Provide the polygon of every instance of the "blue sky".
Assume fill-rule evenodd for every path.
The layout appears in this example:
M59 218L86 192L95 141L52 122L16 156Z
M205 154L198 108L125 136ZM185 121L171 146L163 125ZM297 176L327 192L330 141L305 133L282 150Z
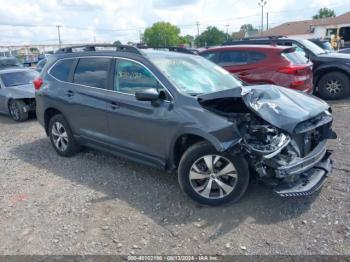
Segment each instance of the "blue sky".
M61 32L63 43L100 42L111 42L118 39L123 42L132 41L138 41L140 32L157 21L167 21L179 26L183 35L190 34L195 35L197 31L195 23L199 21L201 31L210 25L218 26L221 30L237 31L242 24L251 23L256 26L260 26L260 10L256 0L129 0L125 1L113 0L11 0L0 0L0 45L40 43L48 44L57 42L57 30L54 25L62 25ZM350 10L350 0L267 0L266 10L270 12L270 27L288 21L308 19L322 7L328 7L334 9L338 15Z

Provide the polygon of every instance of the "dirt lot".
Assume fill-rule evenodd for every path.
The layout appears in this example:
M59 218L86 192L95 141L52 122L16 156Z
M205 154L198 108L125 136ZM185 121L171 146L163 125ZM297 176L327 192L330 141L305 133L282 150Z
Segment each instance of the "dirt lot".
M286 199L278 197L262 185L252 184L243 200L237 204L216 208L203 208L190 201L180 190L175 176L92 150L86 150L74 158L68 159L62 158L55 154L41 126L34 120L23 123L15 123L5 116L0 117L0 254L350 254L350 105L349 100L333 104L335 119L335 129L340 138L330 142L330 148L334 150L335 169L325 186L319 194L306 198Z

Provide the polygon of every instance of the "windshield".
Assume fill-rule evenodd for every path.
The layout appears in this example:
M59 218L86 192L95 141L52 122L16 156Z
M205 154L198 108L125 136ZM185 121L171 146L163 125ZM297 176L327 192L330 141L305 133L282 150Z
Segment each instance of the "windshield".
M322 54L326 53L326 51L312 42L308 40L302 39L299 41L308 49L313 53L316 55Z
M17 72L5 73L1 75L1 78L3 82L6 87L18 86L22 85L31 84L34 79L39 75L36 71L21 71Z
M206 94L234 88L243 85L238 80L225 70L213 63L199 56L178 54L173 53L145 51L145 52L150 59L158 68L162 73L168 77L180 92L192 95Z
M0 59L0 69L2 69L12 67L19 67L21 66L17 59L13 58L6 58L4 59Z

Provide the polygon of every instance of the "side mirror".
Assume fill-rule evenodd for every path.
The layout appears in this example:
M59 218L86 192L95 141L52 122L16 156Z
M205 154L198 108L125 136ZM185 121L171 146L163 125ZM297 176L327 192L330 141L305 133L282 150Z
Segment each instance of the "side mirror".
M157 90L153 88L148 88L150 89L146 89L138 91L135 92L135 96L137 100L142 101L151 101L151 102L159 99L159 94Z

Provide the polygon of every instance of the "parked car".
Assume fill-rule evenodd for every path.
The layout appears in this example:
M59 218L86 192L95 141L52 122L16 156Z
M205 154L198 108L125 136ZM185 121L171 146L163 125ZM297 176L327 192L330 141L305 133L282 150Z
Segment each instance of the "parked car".
M36 71L40 73L45 65L47 61L47 58L43 58L45 59L41 59L37 64L35 68Z
M217 205L240 199L247 189L251 176L255 173L263 180L273 186L275 191L282 196L294 196L309 195L320 189L331 170L330 152L326 147L326 140L336 137L331 128L332 119L330 105L305 93L273 85L249 86L243 87L237 79L222 68L200 56L156 50L141 50L127 46L117 46L114 51L100 51L94 46L89 46L79 53L74 47L62 49L49 60L39 77L35 81L37 108L37 117L50 139L54 149L60 156L69 157L75 155L82 145L120 155L141 163L170 171L177 171L180 187L194 200L207 205Z
M16 121L24 121L28 119L30 112L35 112L35 90L33 84L33 80L39 75L36 71L28 69L8 69L0 70L0 112L8 114Z
M260 45L272 44L286 46L292 46L296 47L297 51L301 52L313 62L314 81L314 85L319 96L326 99L337 99L342 98L348 94L350 90L350 56L347 54L343 54L335 52L331 53L327 52L323 49L308 40L302 39L297 39L282 37L270 37L266 38L257 38L245 39L237 41L232 41L224 43L224 45L240 45L244 44L255 45L259 44Z
M335 52L335 51L331 44L329 40L325 39L321 39L316 38L312 39L309 39L309 41L310 41L326 51L327 52Z
M0 70L8 68L14 68L23 67L20 63L18 59L15 57L0 57Z
M341 49L338 51L339 53L350 54L350 48L343 48L345 49Z
M311 94L313 90L313 82L312 63L298 52L292 47L286 47L267 45L238 45L236 46L225 46L210 48L204 51L200 52L200 55L219 65L245 82L249 84L272 84L303 91Z

